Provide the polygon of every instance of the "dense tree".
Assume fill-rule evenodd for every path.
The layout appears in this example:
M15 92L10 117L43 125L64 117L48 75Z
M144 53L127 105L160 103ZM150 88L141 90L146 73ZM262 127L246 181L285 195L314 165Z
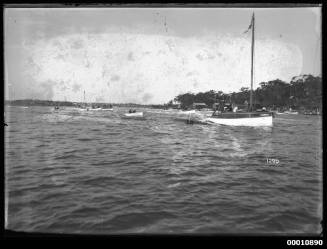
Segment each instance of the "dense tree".
M279 79L266 82L261 82L259 87L253 91L253 102L255 105L259 105L274 109L278 108L283 109L293 108L294 109L308 109L312 110L317 108L321 109L322 101L322 86L321 77L309 75L301 75L299 76L293 77L290 83L285 82ZM221 91L216 91L212 90L207 92L201 92L196 94L192 93L180 94L173 100L180 102L182 108L189 108L195 102L201 102L205 103L210 107L216 102L222 101L231 102L238 104L242 104L249 102L250 94L250 89L246 87L242 87L239 92L235 92L228 94L224 93Z
M181 103L181 108L184 109L185 109L191 106L195 101L195 95L192 93L188 93L184 94L181 94L175 97L174 100Z

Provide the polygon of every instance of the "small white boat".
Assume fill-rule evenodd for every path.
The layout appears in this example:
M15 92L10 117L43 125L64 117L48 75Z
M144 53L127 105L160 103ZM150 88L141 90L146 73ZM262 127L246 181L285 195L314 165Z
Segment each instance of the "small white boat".
M285 111L284 114L294 114L292 115L296 114L294 115L300 114L296 111Z
M63 108L58 107L60 106L55 106L53 109L53 111L59 111Z
M143 117L143 112L136 112L132 113L125 113L124 116L127 117Z
M101 110L106 111L113 111L113 108L101 108Z

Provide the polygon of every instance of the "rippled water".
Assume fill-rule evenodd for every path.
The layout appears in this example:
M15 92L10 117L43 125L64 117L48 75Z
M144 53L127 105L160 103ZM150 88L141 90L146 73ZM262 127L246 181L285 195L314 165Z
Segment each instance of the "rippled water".
M274 118L274 128L252 128L211 125L188 125L175 119L181 116L179 112L145 109L146 120L121 119L124 108L116 108L114 112L106 111L80 112L70 108L54 113L50 107L6 107L5 119L8 124L5 128L6 228L18 231L109 234L114 233L290 233L321 233L320 222L322 218L322 133L321 116L283 115ZM277 159L281 162L277 165L267 164L267 158Z

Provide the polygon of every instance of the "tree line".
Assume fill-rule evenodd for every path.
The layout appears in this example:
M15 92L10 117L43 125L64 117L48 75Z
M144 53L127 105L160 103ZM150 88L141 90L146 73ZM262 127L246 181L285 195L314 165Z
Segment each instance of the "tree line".
M47 100L31 99L30 99L24 99L20 100L6 100L5 103L6 105L21 106L59 106L72 107L76 107L80 106L84 104L83 102L58 101ZM147 105L143 104L127 103L111 103L112 106L121 107L145 108L162 109L167 108L167 104L153 104ZM97 106L103 106L107 107L108 103L104 103L97 102L93 103L89 103L89 104Z
M253 103L256 105L263 106L270 109L277 110L275 109L283 110L291 108L293 109L314 110L318 109L321 110L322 104L322 80L320 76L315 76L308 74L310 75L302 75L293 77L289 83L278 79L266 82L261 82L259 87L253 91ZM179 102L182 109L188 109L195 103L204 103L210 108L216 103L223 101L243 105L249 102L250 94L250 89L246 87L242 87L239 92L225 93L219 90L211 90L206 92L192 93L188 92L183 94L180 94L166 104L160 105L146 105L129 103L125 104L119 103L111 105L125 107L137 107L162 108L166 109L171 107L176 108L177 106L174 102ZM37 106L75 106L81 103L75 103L68 101L34 100L36 99L27 99L23 100L19 100L5 101L6 104L16 105Z
M296 109L314 110L318 108L321 110L322 102L322 80L320 76L314 76L309 74L302 75L293 77L289 83L278 79L266 82L261 82L259 87L253 91L253 104L257 106L262 106L274 110L278 109L283 110L291 108ZM249 103L250 95L250 89L246 87L242 87L239 92L226 93L219 91L212 90L205 92L193 93L189 92L176 96L173 100L169 101L167 105L170 106L175 102L179 102L182 109L186 109L191 107L193 103L205 103L210 108L216 103L223 101L243 105Z

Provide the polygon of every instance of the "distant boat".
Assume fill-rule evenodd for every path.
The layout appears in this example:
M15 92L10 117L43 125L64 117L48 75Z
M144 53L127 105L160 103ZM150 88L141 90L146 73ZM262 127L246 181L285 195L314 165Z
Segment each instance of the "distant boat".
M55 111L59 111L60 110L59 106L55 106L53 110Z
M88 110L97 111L102 110L102 108L100 107L93 107Z
M128 113L124 113L123 117L125 118L140 119L144 119L144 113L142 112L136 112L136 110L129 110L129 112Z
M314 111L306 111L302 114L307 115L320 115L320 113L318 109Z
M254 73L253 69L254 53L254 45L255 17L253 12L251 23L247 31L251 28L252 30L251 56L251 82L250 99L250 103L249 110L246 112L241 111L237 111L237 107L232 108L231 104L227 109L225 104L220 103L220 110L216 110L211 116L204 119L207 123L223 125L234 126L273 126L273 118L274 114L272 112L262 111L258 112L253 110L253 77Z
M275 112L277 115L282 115L287 113L281 112L277 112L279 111Z
M84 91L84 95L83 102L82 104L78 104L77 109L77 110L82 111L89 111L91 108L86 104L85 99L85 89Z
M144 117L143 112L137 112L133 113L125 113L124 115L127 117L143 117L143 115Z
M284 114L289 114L296 115L300 114L296 111L285 111Z
M284 111L284 114L289 114L296 115L300 113L297 111L295 111L290 108L288 111Z

